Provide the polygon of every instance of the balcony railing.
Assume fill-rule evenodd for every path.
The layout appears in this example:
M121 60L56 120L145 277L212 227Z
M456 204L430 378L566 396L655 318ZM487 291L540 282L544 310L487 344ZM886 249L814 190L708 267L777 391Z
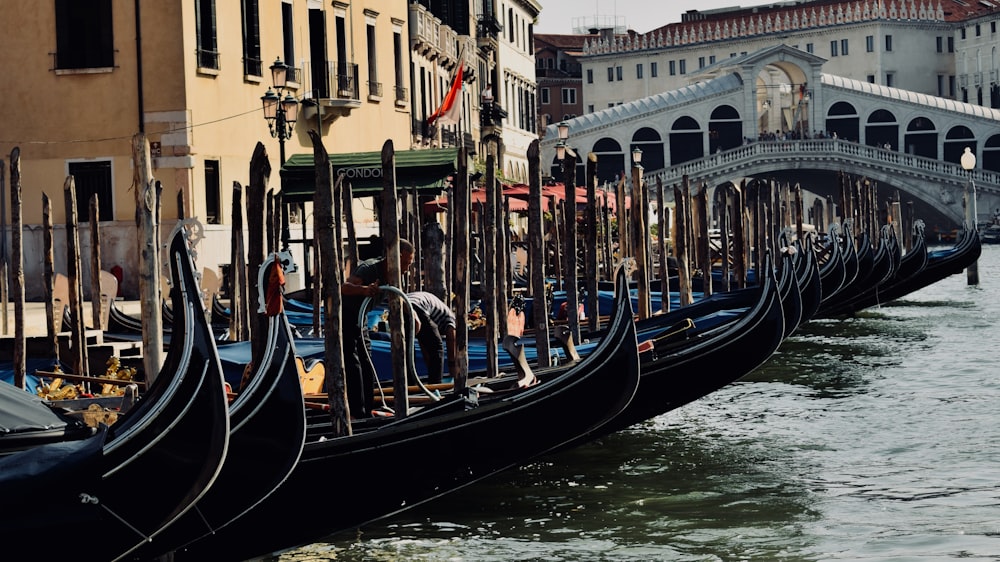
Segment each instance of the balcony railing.
M494 40L498 39L499 34L503 32L503 26L498 19L490 15L480 15L477 19L477 38L490 39Z
M213 51L198 49L196 54L199 68L204 68L217 70L221 70L219 59L220 55L219 51Z
M335 99L360 100L359 85L357 78L358 65L353 63L327 61L317 66L310 67L312 83L310 90L316 92L316 96L321 99Z
M263 76L263 67L262 60L258 58L244 58L244 74L247 76Z

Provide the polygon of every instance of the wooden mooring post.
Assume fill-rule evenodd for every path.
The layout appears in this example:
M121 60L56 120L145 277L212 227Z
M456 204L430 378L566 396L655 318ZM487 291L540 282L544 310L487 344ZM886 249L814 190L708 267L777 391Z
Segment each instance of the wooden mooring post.
M598 255L600 251L598 241L599 224L598 219L597 182L597 155L592 152L587 154L586 165L586 182L587 198L585 222L586 226L585 239L585 268L588 316L588 330L595 333L600 327L598 288L599 275L598 270Z
M538 367L548 367L551 363L549 343L548 310L545 288L545 265L547 249L543 238L544 220L542 209L541 181L539 141L535 139L529 145L527 153L529 168L528 227L528 239L530 267L530 280L533 298L533 318L536 341Z
M464 145L459 148L454 187L454 199L449 201L449 208L455 207L450 213L453 223L454 233L451 237L453 252L452 290L455 295L454 309L458 312L456 316L456 348L457 358L456 367L458 372L453 374L454 393L462 397L466 392L468 369L468 339L469 281L469 242L470 194L467 161L468 157L467 150Z
M402 272L400 268L398 197L395 174L395 153L392 139L384 142L381 153L382 185L380 223L382 238L385 250L386 284L402 289ZM408 416L409 400L407 389L408 360L404 338L402 302L398 296L389 295L389 319L394 397L394 415L398 420Z
M13 355L14 385L20 388L25 388L26 382L26 347L24 323L24 301L25 297L24 278L22 231L23 227L22 218L22 200L20 174L19 148L15 147L11 153L11 226L13 234L12 240L11 271L12 290L14 303L15 334ZM6 309L7 303L5 299L2 306Z
M323 256L320 262L322 269L317 272L317 279L312 287L314 295L322 293L325 312L323 331L327 397L329 405L333 434L339 436L351 435L352 428L348 412L342 327L342 283L341 253L336 232L340 227L339 219L333 215L334 203L337 195L331 182L331 168L328 154L322 142L321 136L313 129L308 132L313 147L315 178L314 211L315 218L314 225L318 255Z
M90 281L92 324L95 330L101 330L105 328L102 321L102 306L101 297L103 293L101 279L101 241L99 223L99 202L98 195L94 192L89 201L89 216L91 251L90 255L91 277ZM108 297L113 298L114 294Z
M151 384L158 374L162 365L163 345L163 328L160 289L160 251L158 222L160 185L153 179L149 143L144 134L139 133L133 136L132 154L135 164L133 185L135 194L137 238L139 261L138 273L139 285L139 298L143 304L141 311L143 346L143 362L147 384Z
M67 275L69 282L69 292L71 324L72 370L73 374L88 376L88 366L86 332L82 301L82 291L80 267L79 238L77 219L75 179L69 175L64 182L64 196L66 215L67 269ZM159 303L158 298L155 302Z
M499 188L495 174L496 160L494 144L488 141L487 145L485 181L485 201L480 207L483 217L481 231L484 251L482 255L483 267L480 280L482 291L481 308L485 319L486 377L494 377L498 375L499 313L506 314L506 310L498 311L496 294L497 288L497 222L500 218L496 204L496 192Z
M58 365L59 359L58 330L57 331L54 297L54 229L51 202L47 194L42 195L43 242L43 282L45 303L46 325L46 340L48 341L52 356ZM61 303L58 311L60 323L66 303Z

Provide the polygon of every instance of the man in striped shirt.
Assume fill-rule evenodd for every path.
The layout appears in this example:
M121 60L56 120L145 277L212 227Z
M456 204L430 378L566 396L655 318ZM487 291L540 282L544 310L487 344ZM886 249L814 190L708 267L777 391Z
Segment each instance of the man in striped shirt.
M407 297L414 311L416 336L427 371L429 384L441 383L443 374L443 359L442 336L446 342L449 372L453 377L457 368L455 345L456 322L455 315L449 306L434 294L422 291L408 293Z

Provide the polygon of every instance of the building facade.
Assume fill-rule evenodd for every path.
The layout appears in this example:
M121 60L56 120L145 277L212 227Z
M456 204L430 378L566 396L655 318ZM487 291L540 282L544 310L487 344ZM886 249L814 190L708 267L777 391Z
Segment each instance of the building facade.
M837 76L990 107L1000 107L997 44L996 20L1000 19L1000 4L959 0L868 0L860 1L810 0L751 7L686 12L680 22L670 23L643 35L632 31L585 38L580 57L582 113L592 113L717 76L729 70L728 61L778 44L788 45L824 59L824 71ZM758 76L762 119L758 125L758 134L781 133L803 129L800 101L810 92L809 83L785 83L773 76Z
M58 198L68 175L75 179L80 221L85 226L90 195L99 195L103 269L123 267L123 295L137 292L132 137L141 131L150 143L154 178L163 186L160 217L166 228L179 217L198 217L206 226L198 263L213 268L228 261L234 183L247 185L249 161L258 141L266 146L272 168L268 189L282 190L282 161L313 151L307 132L317 130L330 154L378 152L389 139L397 152L466 145L473 159L482 157L483 92L494 91L489 132L502 139L498 168L507 177L526 179L526 150L538 127L531 28L542 6L535 0L469 0L457 3L434 0L189 0L156 4L125 0L54 0L36 6L8 10L0 23L0 42L8 75L19 77L7 87L8 101L20 109L5 117L0 151L20 150L25 225L42 223L41 193ZM276 138L277 126L264 120L261 100L273 90L277 98L297 101L297 119L285 138ZM427 127L427 117L440 107L459 68L463 68L462 109L458 122ZM290 207L288 220L293 239L311 237L311 205L305 202ZM354 214L358 227L376 229L372 199L358 198ZM288 65L285 87L273 88L271 66ZM56 270L65 271L65 236L56 235ZM41 251L42 237L27 233L26 252ZM67 220L63 205L56 200L51 218L59 226ZM297 262L308 261L304 244L291 245ZM40 297L42 287L29 287L29 298ZM90 251L83 233L83 252Z

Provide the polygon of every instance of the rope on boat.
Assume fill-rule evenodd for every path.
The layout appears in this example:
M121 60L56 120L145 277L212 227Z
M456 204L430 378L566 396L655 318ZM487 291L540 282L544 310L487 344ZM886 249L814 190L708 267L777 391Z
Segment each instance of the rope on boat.
M378 289L393 293L405 303L405 312L404 317L406 321L404 342L406 346L408 370L408 374L428 397L433 401L441 400L440 394L428 388L418 376L415 365L415 330L414 315L411 304L406 294L398 288L390 285L382 285ZM359 327L363 330L367 330L367 310L373 297L366 297L361 306L358 319ZM383 407L390 411L394 411L387 406L381 382L376 371L375 381L382 399ZM369 351L367 358L371 369L375 372L374 365Z

